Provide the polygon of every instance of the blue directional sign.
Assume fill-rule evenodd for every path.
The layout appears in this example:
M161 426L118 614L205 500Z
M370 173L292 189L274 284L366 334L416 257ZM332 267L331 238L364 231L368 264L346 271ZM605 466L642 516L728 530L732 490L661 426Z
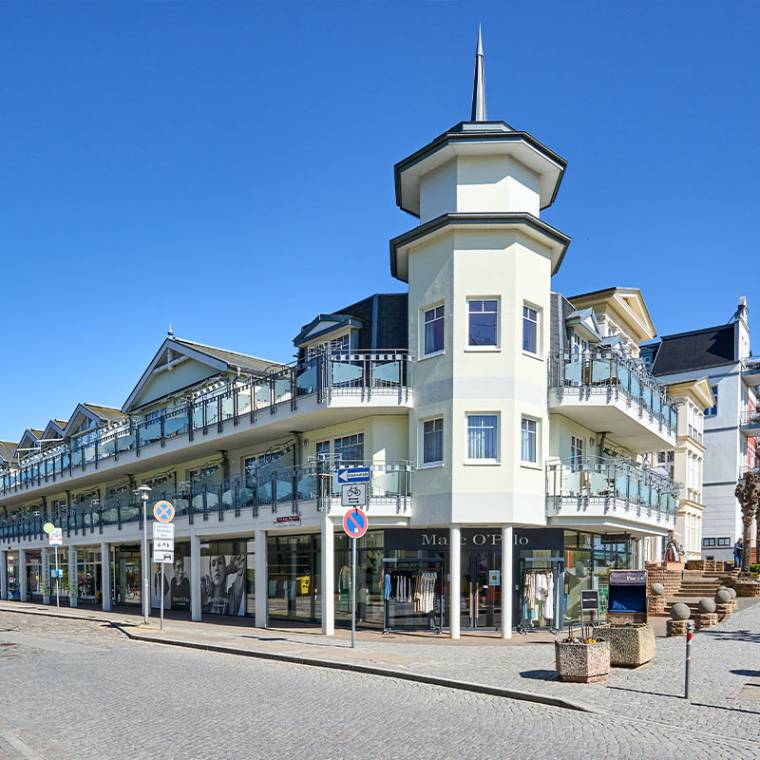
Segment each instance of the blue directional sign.
M371 477L370 467L349 467L347 468L337 468L337 484L364 483L369 482Z

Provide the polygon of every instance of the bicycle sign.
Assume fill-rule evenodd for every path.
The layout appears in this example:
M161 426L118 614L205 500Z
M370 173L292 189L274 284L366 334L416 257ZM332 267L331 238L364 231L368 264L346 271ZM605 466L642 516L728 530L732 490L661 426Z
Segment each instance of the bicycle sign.
M348 510L343 518L343 527L346 534L351 538L357 539L363 537L368 528L368 520L366 515L359 509L355 509Z
M341 505L349 507L361 507L367 505L367 483L353 483L341 485Z

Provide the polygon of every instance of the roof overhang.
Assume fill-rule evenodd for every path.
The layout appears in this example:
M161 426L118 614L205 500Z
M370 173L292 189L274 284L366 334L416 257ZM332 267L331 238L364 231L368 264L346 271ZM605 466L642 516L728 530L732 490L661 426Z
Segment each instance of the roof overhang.
M614 287L606 289L569 297L568 300L578 309L588 308L607 309L613 314L616 321L620 322L637 344L655 337L656 330L640 289Z
M462 122L436 138L430 143L396 164L394 168L396 203L403 210L415 216L420 217L420 178L456 156L511 156L540 176L540 208L547 208L554 202L566 167L566 161L527 132L513 130L503 122L488 122L478 123Z
M303 328L293 340L295 346L300 348L303 344L327 335L339 329L351 328L360 329L363 325L362 321L350 315L338 314L320 314Z
M63 437L69 438L77 429L81 420L86 419L92 420L97 425L101 424L106 421L105 419L90 409L84 403L78 404L68 421L63 433Z
M667 385L668 393L669 397L673 398L690 397L698 407L705 410L715 405L715 399L709 379L705 376L696 380L689 380Z
M557 272L572 239L529 213L496 213L484 214L462 213L448 213L435 218L391 240L390 244L391 274L404 282L408 282L408 254L410 249L423 241L428 241L457 229L476 228L480 230L516 230L548 247L551 253L552 274Z

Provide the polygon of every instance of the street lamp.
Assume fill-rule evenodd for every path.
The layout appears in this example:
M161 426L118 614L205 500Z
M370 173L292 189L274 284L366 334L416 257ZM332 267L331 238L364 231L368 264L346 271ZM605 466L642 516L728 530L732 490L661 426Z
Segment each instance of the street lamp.
M148 547L147 534L147 504L151 490L148 485L143 484L133 491L134 494L142 499L143 511L142 561L141 565L142 569L143 582L142 587L142 601L144 621L145 625L149 622L150 610L149 577Z

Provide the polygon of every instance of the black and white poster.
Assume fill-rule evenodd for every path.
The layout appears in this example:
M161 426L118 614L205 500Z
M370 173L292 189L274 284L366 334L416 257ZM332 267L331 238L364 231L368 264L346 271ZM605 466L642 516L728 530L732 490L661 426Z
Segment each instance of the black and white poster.
M242 554L211 554L201 558L201 603L203 613L223 615L241 616L245 615L246 591L246 556Z
M164 564L164 606L166 610L190 610L190 558L175 552L174 564ZM160 606L160 599L161 573L160 566L153 564L152 569L151 600L151 606L157 610Z

